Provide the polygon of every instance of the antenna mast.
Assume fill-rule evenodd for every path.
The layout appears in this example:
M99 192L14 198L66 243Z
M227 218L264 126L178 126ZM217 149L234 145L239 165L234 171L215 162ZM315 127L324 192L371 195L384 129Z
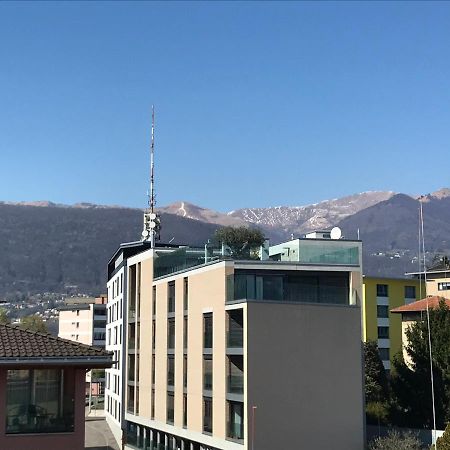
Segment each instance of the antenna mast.
M155 248L155 241L158 236L159 240L159 232L161 227L159 215L155 211L156 202L154 184L154 146L155 124L154 106L152 104L152 116L151 137L150 160L150 192L148 195L148 207L144 214L144 225L141 240L144 242L150 242L151 248Z

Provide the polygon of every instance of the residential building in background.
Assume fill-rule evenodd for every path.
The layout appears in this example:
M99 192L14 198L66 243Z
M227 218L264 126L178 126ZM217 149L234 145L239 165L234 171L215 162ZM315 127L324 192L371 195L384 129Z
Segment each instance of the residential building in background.
M97 347L105 348L106 324L107 320L106 313L106 307L107 297L104 295L97 297L75 297L67 298L64 305L59 308L59 327L58 336L62 338ZM98 396L103 394L105 381L102 371L100 376L92 376L93 372L86 373L86 394L90 395Z
M122 362L120 370L122 391L119 395L124 412L118 421L125 434L123 438L127 449L165 448L190 450L302 448L360 450L364 441L364 426L361 337L361 301L362 297L361 242L355 241L321 239L299 239L283 245L296 251L295 258L282 247L261 249L259 260L234 260L218 250L157 245L155 249L145 249L137 242L127 258L126 247L118 249L109 264L108 287L112 288L123 273L122 293L115 291L116 300L108 299L108 309L122 299L122 317L113 315L107 329L122 325ZM326 423L326 433L321 432Z
M409 278L379 278L364 276L363 281L363 300L362 304L363 324L363 341L377 341L381 359L386 370L390 370L394 358L396 354L402 351L402 325L401 316L394 314L390 314L392 309L414 302L420 298L421 292L420 280Z
M408 304L392 309L391 313L396 316L401 320L402 328L402 333L403 355L405 362L410 363L410 358L405 349L408 343L406 332L409 327L417 321L426 319L427 307L430 309L438 307L441 300L444 300L448 307L450 307L450 299L440 296L430 296L412 303Z
M7 325L0 325L0 448L6 450L21 450L25 449L42 450L81 450L85 448L85 374L87 369L104 369L112 365L112 355L104 350L65 340L53 336L21 329Z

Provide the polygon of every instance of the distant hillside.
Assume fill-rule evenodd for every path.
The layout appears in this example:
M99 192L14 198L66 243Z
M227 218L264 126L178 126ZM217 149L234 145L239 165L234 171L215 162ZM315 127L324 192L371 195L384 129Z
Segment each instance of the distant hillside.
M0 295L17 292L62 292L71 291L95 294L105 291L107 262L120 243L138 240L142 229L142 211L128 208L64 207L27 206L0 204ZM173 215L163 214L162 240L195 245L203 245L213 234L217 226Z
M402 276L406 271L418 271L418 262L414 259L418 254L419 203L416 199L402 194L398 194L387 200L365 209L341 221L338 226L342 228L345 236L349 238L356 238L359 228L360 236L363 241L364 255L364 272L371 274L385 275L390 274ZM435 254L450 254L450 195L443 195L444 189L436 193L427 195L423 203L425 244L428 254L427 259L430 263ZM392 256L375 255L380 252Z
M17 204L0 201L0 298L6 294L54 292L80 292L88 294L97 294L105 291L107 262L120 243L138 240L142 229L142 210L128 208L101 206L83 203L70 206L43 201ZM363 270L368 275L401 276L407 271L417 271L418 229L418 200L406 195L380 191L379 193L365 193L308 206L253 209L225 214L182 202L162 208L162 241L193 245L203 245L219 226L246 224L260 227L273 244L289 239L292 233L296 236L311 229L315 225L328 228L332 225L340 225L346 238L356 238L359 231L363 244ZM425 233L428 262L436 253L450 255L450 190L444 189L424 197Z

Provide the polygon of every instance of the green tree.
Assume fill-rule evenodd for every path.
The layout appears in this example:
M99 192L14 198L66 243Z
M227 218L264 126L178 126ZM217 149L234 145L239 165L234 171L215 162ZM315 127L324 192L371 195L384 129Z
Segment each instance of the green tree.
M402 433L395 430L389 430L387 437L380 437L371 442L369 449L372 450L421 450L422 446L420 441L416 435L410 432Z
M41 317L37 315L32 315L24 317L21 321L19 327L23 329L26 329L37 332L48 333L48 331L47 327L45 323Z
M11 321L7 314L7 313L6 309L2 308L0 308L0 324L4 325L6 324L10 324Z
M231 250L232 256L239 259L252 258L251 251L256 248L261 246L264 242L265 238L263 234L259 229L243 227L235 227L227 226L229 227L224 227L217 230L214 237L217 242L227 245Z
M377 343L374 340L364 343L365 382L366 411L367 421L370 423L379 425L387 422L388 412L388 382L383 364L379 355Z
M448 423L443 435L439 438L437 440L437 450L450 450L450 423ZM435 449L434 445L432 448Z
M428 326L425 314L423 320L416 321L406 332L407 341L406 350L411 362L407 364L400 355L394 360L394 372L391 382L393 397L391 412L391 418L396 425L420 428L433 428L430 365L428 338ZM436 420L437 429L443 429L450 418L450 310L443 299L437 308L430 309L429 313L432 345Z

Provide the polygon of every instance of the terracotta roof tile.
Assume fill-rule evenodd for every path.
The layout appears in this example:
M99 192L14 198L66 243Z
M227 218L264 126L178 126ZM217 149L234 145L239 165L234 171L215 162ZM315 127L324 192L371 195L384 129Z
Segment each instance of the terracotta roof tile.
M62 358L70 362L70 359L74 359L79 360L84 358L92 361L98 358L105 360L105 358L112 358L112 353L100 348L86 345L61 338L48 334L31 331L8 325L0 325L0 364L7 359L46 358Z
M427 302L429 308L433 308L438 307L440 300L444 300L446 304L450 307L450 299L446 299L442 297L436 296L432 296L416 301L412 303L395 308L391 310L392 313L396 313L417 312L426 311L427 307Z

